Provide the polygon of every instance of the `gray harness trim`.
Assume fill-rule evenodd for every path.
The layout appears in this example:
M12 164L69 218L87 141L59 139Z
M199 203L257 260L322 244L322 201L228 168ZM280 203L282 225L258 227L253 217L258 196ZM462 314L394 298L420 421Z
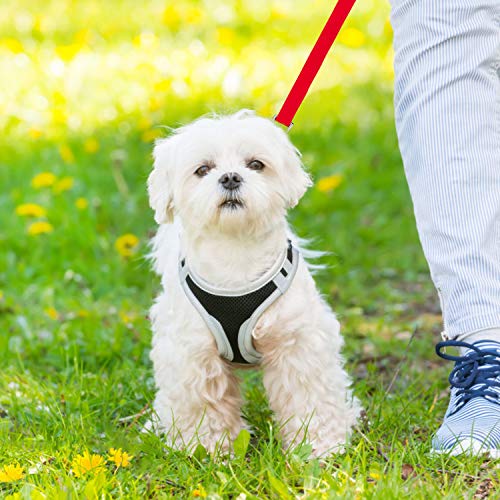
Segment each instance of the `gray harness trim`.
M179 262L179 274L182 287L190 301L204 320L214 337L220 355L227 360L239 363L258 364L263 356L254 349L252 338L252 332L258 320L267 308L286 292L292 282L297 270L299 261L299 251L289 242L288 247L282 258L274 265L272 269L250 287L237 290L220 289L211 285L191 271L183 258Z

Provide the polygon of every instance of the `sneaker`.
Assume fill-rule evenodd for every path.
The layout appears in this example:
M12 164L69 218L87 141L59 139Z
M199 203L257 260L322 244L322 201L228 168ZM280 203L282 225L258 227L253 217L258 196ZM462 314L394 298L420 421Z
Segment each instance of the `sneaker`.
M455 365L448 379L451 385L451 399L443 423L435 435L432 442L432 452L453 455L465 453L476 455L484 453L488 453L492 458L500 458L500 343L488 340L483 340L470 344L461 341L449 340L436 344L436 354L446 360L455 361ZM462 348L464 355L456 356L447 354L442 350L446 347L455 347Z

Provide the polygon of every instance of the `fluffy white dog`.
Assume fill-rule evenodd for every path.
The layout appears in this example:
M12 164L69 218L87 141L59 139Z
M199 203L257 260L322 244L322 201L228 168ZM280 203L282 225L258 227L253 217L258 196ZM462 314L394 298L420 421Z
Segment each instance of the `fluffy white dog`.
M280 424L285 445L307 438L317 456L341 449L359 415L360 406L349 390L350 380L344 369L340 351L343 341L335 315L319 294L297 242L286 221L286 210L295 206L312 182L303 168L299 153L279 126L245 109L233 115L200 119L176 130L168 138L157 141L154 150L154 168L148 179L148 193L159 229L152 243L155 271L161 276L163 289L151 309L153 344L151 355L158 389L154 405L156 430L166 434L170 447L190 447L200 442L209 450L226 449L245 425L240 409L242 403L235 369L247 364L260 366L270 405Z

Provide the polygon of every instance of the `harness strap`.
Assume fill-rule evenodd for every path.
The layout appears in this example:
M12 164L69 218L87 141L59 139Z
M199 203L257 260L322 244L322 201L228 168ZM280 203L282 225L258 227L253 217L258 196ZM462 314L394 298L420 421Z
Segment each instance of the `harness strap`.
M252 338L252 332L258 320L265 310L282 295L286 292L294 278L298 265L298 251L289 243L285 257L281 265L273 275L263 283L259 282L257 286L242 293L238 293L228 290L216 290L206 283L202 283L190 271L184 259L179 262L179 273L182 286L188 298L201 316L213 335L220 355L230 361L246 364L258 364L263 356L254 349Z
M323 29L297 78L279 112L274 118L277 122L289 128L293 125L292 121L297 111L305 97L328 52L329 51L354 4L356 0L339 0Z

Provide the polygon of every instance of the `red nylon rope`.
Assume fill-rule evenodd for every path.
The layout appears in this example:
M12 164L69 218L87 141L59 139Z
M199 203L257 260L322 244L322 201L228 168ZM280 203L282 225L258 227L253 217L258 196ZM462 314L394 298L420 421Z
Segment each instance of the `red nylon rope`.
M278 122L287 127L291 125L294 117L298 109L306 95L328 52L335 40L339 32L354 4L356 0L338 0L338 1L331 15L325 25L303 67L289 93L279 112L274 118Z

